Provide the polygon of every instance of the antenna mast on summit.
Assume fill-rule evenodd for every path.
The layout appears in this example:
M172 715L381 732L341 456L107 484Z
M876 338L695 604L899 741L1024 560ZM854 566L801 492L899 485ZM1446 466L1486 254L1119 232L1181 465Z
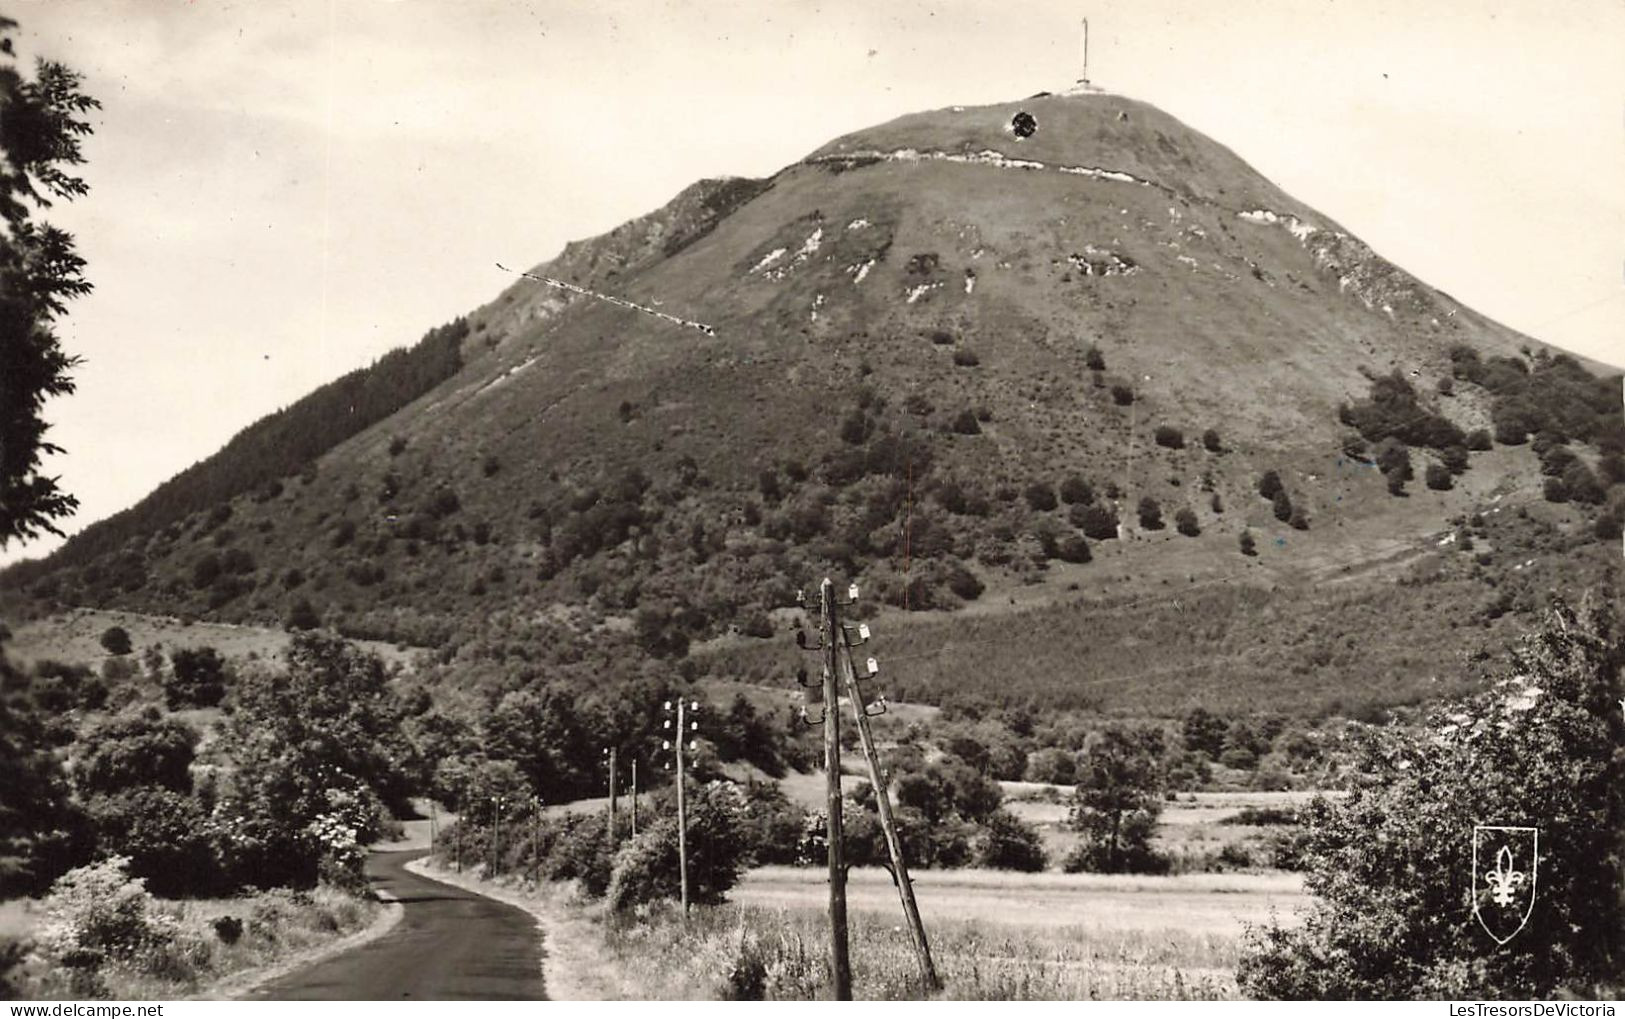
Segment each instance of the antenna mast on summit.
M1085 17L1082 21L1083 34L1082 41L1083 73L1079 83L1087 85L1089 83L1088 66L1088 21Z

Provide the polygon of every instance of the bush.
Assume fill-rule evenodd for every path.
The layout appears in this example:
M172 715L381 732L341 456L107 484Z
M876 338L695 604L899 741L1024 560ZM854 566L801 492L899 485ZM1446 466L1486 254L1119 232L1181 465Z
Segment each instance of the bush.
M1023 821L1005 809L1001 808L992 813L983 823L982 831L975 840L973 854L974 865L979 867L1026 872L1038 872L1045 869L1047 861L1041 837L1035 827Z
M1466 448L1471 451L1487 451L1493 449L1493 442L1491 434L1488 429L1481 428L1473 430L1466 435L1465 444Z
M1023 494L1029 507L1035 511L1044 512L1053 510L1058 506L1055 492L1047 482L1035 482L1028 485Z
M1111 387L1111 393L1115 404L1119 406L1127 406L1133 404L1135 400L1135 395L1132 389L1126 385L1116 384Z
M1255 540L1249 531L1244 530L1240 534L1238 540L1240 550L1243 555L1251 557L1256 555L1256 544Z
M172 672L164 681L165 701L170 710L197 707L212 707L219 704L225 693L225 662L213 647L202 646L197 648L178 649L171 654Z
M68 871L53 884L43 903L47 919L40 935L40 946L46 957L68 966L91 964L87 968L98 968L102 960L127 960L133 958L162 934L155 922L154 903L142 880L129 877L126 858L113 856L94 864Z
M1201 531L1196 514L1188 507L1183 507L1175 513L1176 528L1181 534L1191 537L1199 536Z
M1543 487L1543 494L1546 501L1554 503L1565 503L1569 501L1569 494L1568 489L1562 479L1553 477L1545 480Z
M1141 527L1146 530L1161 530L1164 526L1160 504L1153 497L1147 496L1141 499L1138 505L1138 518Z
M1223 451L1222 443L1220 435L1214 428L1209 428L1204 431L1202 438L1203 445L1206 450L1212 453L1219 453Z
M1085 362L1088 369L1095 372L1104 371L1106 368L1106 363L1102 353L1097 346L1091 346L1086 353L1085 358Z
M127 655L133 650L130 637L127 631L119 626L113 626L106 629L102 634L100 640L101 645L109 654L117 656Z
M953 419L950 425L950 430L956 434L969 435L976 435L981 433L981 428L976 416L971 410L967 409L959 412Z
M594 897L603 897L611 881L615 859L608 844L606 816L601 810L585 814L568 814L553 833L550 850L542 864L542 873L550 881L577 880L584 892Z
M1023 781L1054 784L1072 784L1075 776L1075 764L1072 754L1058 747L1046 747L1035 751L1027 757L1022 777Z
M311 603L307 598L299 598L290 608L285 619L285 629L292 631L310 630L315 629L321 625L320 617Z
M1467 447L1460 445L1451 445L1441 451L1441 460L1444 466L1454 475L1464 474L1470 466L1470 459Z
M1269 500L1274 500L1277 495L1283 491L1283 485L1277 471L1272 469L1264 472L1260 477L1257 483L1257 490L1262 497Z
M224 889L208 816L196 798L162 787L139 787L119 794L93 797L87 808L95 827L99 846L126 859L129 874L144 880L153 893L170 898L215 894Z
M1172 449L1183 449L1185 444L1183 433L1180 429L1171 426L1163 425L1157 427L1154 432L1154 439L1157 445Z
M1063 480L1059 488L1060 500L1070 505L1080 505L1087 506L1093 503L1095 499L1095 495L1091 485L1083 477L1073 474Z
M156 709L150 709L148 713L109 720L86 733L82 743L83 750L74 768L75 782L81 793L116 793L142 787L157 787L182 792L191 791L190 768L198 735L177 719L160 717Z
M1305 531L1309 528L1309 520L1305 512L1301 506L1295 506L1287 522L1294 530Z
M1444 491L1450 490L1453 486L1453 477L1450 470L1442 464L1430 463L1425 470L1425 483L1430 490Z
M967 348L959 348L954 351L953 356L953 362L956 366L965 367L974 367L980 364L979 358L974 351Z
M1272 507L1275 518L1280 521L1286 522L1290 520L1293 512L1293 505L1289 494L1284 490L1278 490L1272 498Z
M1103 505L1094 505L1087 508L1083 516L1082 529L1087 538L1095 540L1108 540L1117 538L1119 522L1117 515L1111 508Z
M1056 544L1055 557L1062 562L1089 562L1094 556L1089 550L1089 543L1080 535L1068 535Z
M687 847L690 901L701 904L719 903L743 871L747 848L739 827L744 803L737 787L727 782L714 782L689 792ZM661 898L676 899L680 897L677 820L674 814L664 813L616 854L607 892L608 905L617 912Z
M1620 669L1625 650L1605 606L1580 614L1557 603L1542 630L1524 637L1487 691L1432 710L1418 727L1384 727L1364 733L1351 772L1355 787L1339 802L1313 801L1303 815L1306 886L1316 898L1306 921L1289 929L1273 923L1249 931L1236 975L1243 993L1259 998L1380 1000L1606 998L1617 992L1619 933L1625 926L1625 902L1618 894L1618 833L1625 828L1625 757L1617 752ZM1513 939L1498 948L1472 916L1473 829L1484 823L1528 824L1539 828L1540 859L1531 880L1538 897L1526 924ZM1498 910L1482 890L1480 909Z
M977 576L962 565L955 564L947 571L947 586L954 595L966 601L974 601L985 591L985 585Z
M217 917L212 921L212 927L220 941L227 945L236 944L241 938L244 928L243 920L230 914Z

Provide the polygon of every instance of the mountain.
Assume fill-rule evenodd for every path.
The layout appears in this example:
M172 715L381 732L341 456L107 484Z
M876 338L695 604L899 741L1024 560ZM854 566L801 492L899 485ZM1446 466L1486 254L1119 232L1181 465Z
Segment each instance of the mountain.
M437 662L465 683L580 656L583 644L684 663L684 671L779 683L793 660L781 634L795 590L828 573L859 580L881 644L902 656L886 674L896 690L941 703L986 699L1157 712L1203 702L1309 711L1371 711L1471 681L1460 653L1555 592L1618 591L1611 549L1625 505L1618 376L1493 322L1389 263L1329 218L1286 195L1226 148L1143 102L1089 92L914 114L839 138L766 180L702 180L660 210L565 251L531 271L620 303L523 278L435 338L439 375L413 373L395 409L288 457L239 451L191 468L212 505L144 504L4 577L33 601L276 623L297 613L354 635L438 648ZM311 436L300 414L266 434Z

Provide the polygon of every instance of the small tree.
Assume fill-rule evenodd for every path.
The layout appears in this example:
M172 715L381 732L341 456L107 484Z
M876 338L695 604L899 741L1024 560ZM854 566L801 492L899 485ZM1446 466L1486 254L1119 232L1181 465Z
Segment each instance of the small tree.
M1087 480L1078 475L1074 474L1064 478L1059 488L1060 500L1070 505L1091 505L1096 498L1092 487Z
M737 881L744 867L747 846L740 829L744 803L738 788L730 783L715 782L689 793L687 847L691 901L703 904L718 903ZM619 912L660 898L679 899L680 891L677 818L667 811L617 853L606 897L611 908ZM663 809L672 810L669 801Z
M1135 395L1133 391L1129 386L1121 384L1116 384L1111 387L1111 393L1115 404L1119 406L1127 406L1133 404L1135 400Z
M120 656L130 654L133 649L129 634L124 628L115 625L108 628L102 633L100 640L101 645L110 655Z
M1176 529L1185 536L1194 537L1200 535L1201 531L1196 514L1188 507L1183 507L1175 513Z
M1091 371L1098 372L1106 370L1106 363L1102 353L1097 346L1092 345L1086 353L1085 358L1086 365Z
M1222 452L1222 443L1220 435L1216 429L1209 428L1204 431L1202 438L1203 445L1206 450L1212 453L1218 453Z
M1056 557L1066 562L1078 564L1091 562L1092 554L1086 540L1081 536L1074 534L1060 540L1056 550Z
M1041 837L1036 829L1001 807L992 813L983 823L982 830L974 841L974 865L979 867L1027 872L1038 872L1044 870L1047 860Z
M1274 500L1277 494L1283 490L1282 482L1277 471L1272 469L1264 472L1260 477L1257 483L1257 490L1264 499Z
M1140 526L1146 530L1161 530L1164 526L1160 504L1153 497L1147 496L1141 499L1138 505L1138 515Z
M1076 851L1066 860L1066 870L1110 873L1133 872L1157 872L1166 868L1166 863L1153 852L1150 843L1161 808L1160 762L1163 749L1160 729L1130 729L1114 725L1093 735L1081 755L1075 795L1069 825L1084 836Z
M1116 513L1109 507L1102 505L1094 505L1087 508L1083 517L1082 530L1087 538L1095 540L1107 540L1116 538L1119 521Z
M312 630L320 626L320 618L311 602L306 598L299 598L290 608L285 620L285 628L290 631Z
M1057 507L1057 501L1054 489L1047 482L1033 482L1026 487L1024 494L1025 499L1029 507L1035 511L1051 511Z
M1293 511L1293 503L1288 493L1283 489L1277 491L1272 498L1272 509L1276 519L1285 522L1290 521Z
M1256 555L1256 544L1255 540L1249 531L1244 530L1240 533L1238 541L1240 550L1243 555L1251 557Z
M1156 427L1154 434L1154 440L1160 446L1172 449L1183 449L1185 444L1183 432L1178 428L1166 425Z
M212 707L219 704L225 693L225 661L213 647L205 647L176 649L171 656L172 673L164 680L165 700L170 710L197 707Z

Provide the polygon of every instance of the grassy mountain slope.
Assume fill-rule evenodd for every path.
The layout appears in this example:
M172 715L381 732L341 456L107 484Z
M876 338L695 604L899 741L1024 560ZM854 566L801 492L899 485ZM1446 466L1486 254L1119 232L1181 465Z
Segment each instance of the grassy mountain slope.
M1488 381L1460 379L1462 348L1505 371L1590 370L1472 312L1385 261L1330 220L1287 197L1226 149L1147 105L1111 95L1079 95L918 114L841 138L765 181L701 181L661 210L567 250L537 271L713 326L714 336L523 280L469 316L461 368L392 414L325 450L299 477L126 538L116 550L73 551L7 576L46 600L274 624L303 601L325 622L358 635L443 648L444 661L548 660L571 643L630 632L645 654L674 658L701 640L694 667L767 679L789 664L783 640L738 649L732 631L773 634L796 587L831 571L861 579L899 654L973 632L988 657L895 672L900 690L935 701L976 694L1131 707L1256 698L1309 710L1352 705L1425 696L1428 676L1461 679L1454 626L1500 625L1482 609L1538 545L1558 587L1601 583L1611 548L1594 536L1625 495L1616 484L1599 504L1547 503L1541 465L1526 447L1474 451L1447 491L1423 487L1440 450L1413 450L1416 479L1397 497L1367 458L1347 455L1338 407L1367 398L1374 378L1396 371L1414 390L1414 412L1441 415L1465 431L1493 425L1499 396ZM1502 509L1529 514L1474 553L1434 564L1456 521ZM1306 529L1288 526L1255 488L1263 471L1277 470ZM1571 448L1600 472L1613 437L1588 433ZM1393 594L1434 570L1449 597ZM987 684L999 661L1021 661L1021 677ZM1260 555L1238 551L1242 531L1255 535ZM1397 604L1416 625L1383 625ZM1025 138L1011 128L1021 112L1037 124ZM1184 615L1190 598L1204 607L1201 627ZM1140 518L1146 499L1156 500L1162 522ZM1313 653L1312 674L1291 668Z

